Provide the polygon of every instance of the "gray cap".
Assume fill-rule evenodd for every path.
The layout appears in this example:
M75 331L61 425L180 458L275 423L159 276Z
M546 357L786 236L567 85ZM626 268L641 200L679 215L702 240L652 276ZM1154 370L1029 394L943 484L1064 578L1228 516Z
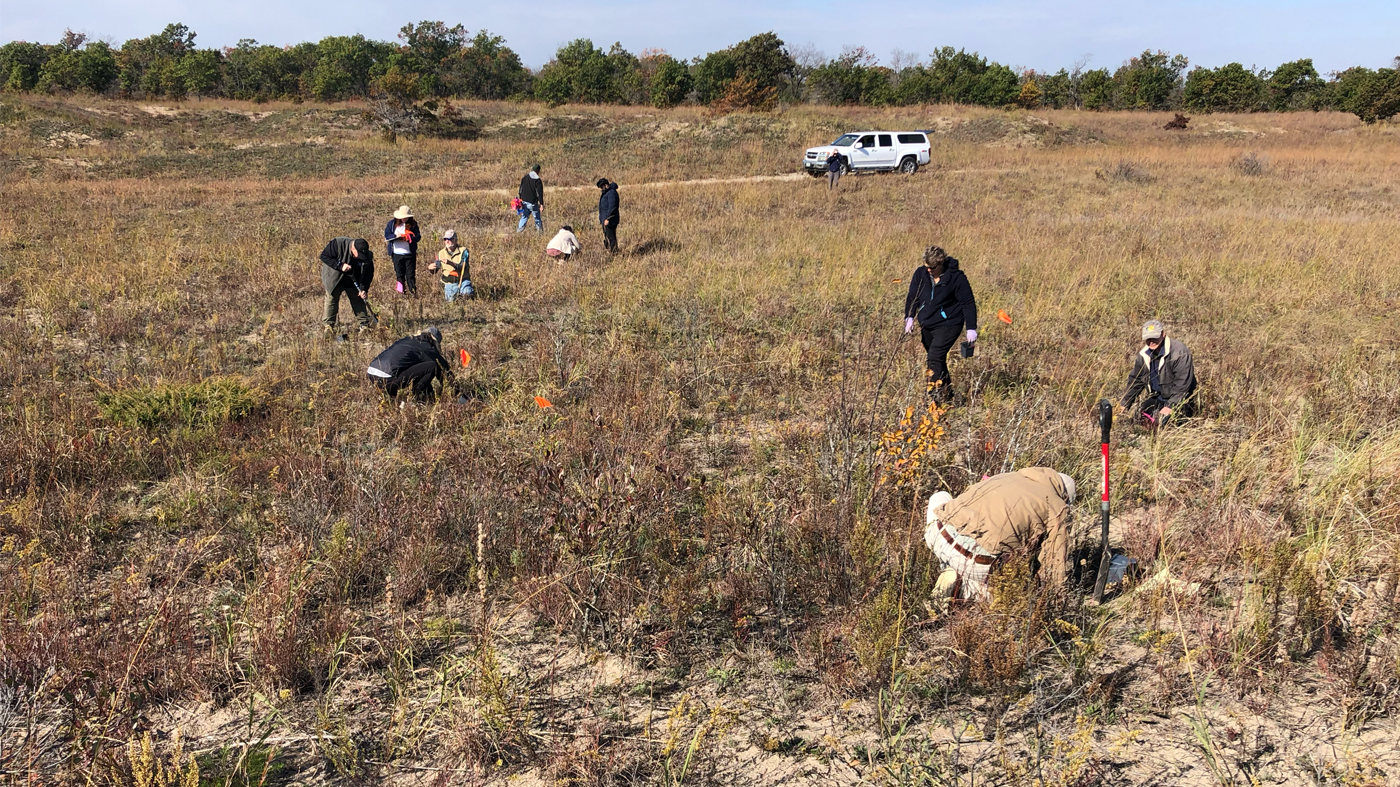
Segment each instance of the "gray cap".
M436 327L430 327L423 332L431 337L435 344L441 344L442 340L442 332Z
M442 235L442 239L446 240L449 239L455 239L457 236L454 229L447 229Z
M1154 319L1148 321L1143 325L1142 332L1142 338L1144 341L1150 339L1159 339L1163 338L1165 330L1164 324L1159 320Z

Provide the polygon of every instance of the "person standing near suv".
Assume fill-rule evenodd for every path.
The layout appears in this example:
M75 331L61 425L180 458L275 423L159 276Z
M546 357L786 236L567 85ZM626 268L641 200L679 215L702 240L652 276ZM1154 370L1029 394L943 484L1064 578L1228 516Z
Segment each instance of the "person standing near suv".
M966 327L966 341L971 345L977 341L977 309L974 295L968 279L960 269L958 261L939 247L931 246L924 253L923 263L911 277L905 308L905 334L911 333L916 319L921 329L921 339L927 353L927 382L929 395L941 404L952 404L951 376L947 364L947 355Z
M523 176L519 188L518 197L524 204L517 229L517 233L524 230L532 213L534 219L537 232L542 232L543 184L539 174L541 169L540 164L535 164L530 171Z
M619 250L616 232L620 217L617 184L611 182L605 178L600 178L595 184L601 191L599 203L599 219L602 226L604 237L604 245L608 252L615 253Z
M828 176L828 190L832 190L839 181L841 177L843 160L839 152L834 148L830 153L826 160L826 165Z

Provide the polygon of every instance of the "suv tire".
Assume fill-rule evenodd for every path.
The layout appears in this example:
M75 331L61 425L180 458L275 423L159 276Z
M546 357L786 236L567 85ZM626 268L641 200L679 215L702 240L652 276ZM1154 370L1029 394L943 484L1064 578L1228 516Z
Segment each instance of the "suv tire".
M903 174L908 175L912 175L916 173L918 169L917 159L911 156L903 159L900 164L899 171Z

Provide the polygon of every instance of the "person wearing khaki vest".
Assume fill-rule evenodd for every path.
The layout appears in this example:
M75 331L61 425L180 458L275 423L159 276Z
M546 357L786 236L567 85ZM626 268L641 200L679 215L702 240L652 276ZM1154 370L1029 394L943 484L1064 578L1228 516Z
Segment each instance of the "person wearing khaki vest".
M954 499L946 492L935 493L930 499L926 516L925 542L945 568L937 584L938 593L972 599L988 598L988 579L1003 556L1023 548L1039 558L1038 578L1049 588L1064 585L1069 549L1069 522L1075 487L1072 478L1049 468L1035 467L990 477L972 486Z

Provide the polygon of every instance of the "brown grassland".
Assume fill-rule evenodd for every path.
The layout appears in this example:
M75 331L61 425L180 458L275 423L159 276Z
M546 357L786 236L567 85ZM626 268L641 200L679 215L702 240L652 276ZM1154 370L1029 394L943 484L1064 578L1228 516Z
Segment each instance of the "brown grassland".
M1400 777L1400 133L1335 113L1207 117L1176 133L1157 114L1013 113L944 106L895 110L810 108L718 117L698 111L464 103L476 139L383 142L352 106L179 104L3 96L0 111L0 770L9 784L472 784L1383 785ZM1120 392L1141 322L1155 316L1194 351L1202 384L1201 417L1157 433L1120 424L1113 437L1114 545L1142 566L1097 607L1083 602L1092 564L1061 594L1036 588L1023 560L1001 572L992 603L942 612L927 604L934 567L921 542L923 498L1010 469L1046 464L1079 479L1075 543L1084 556L1098 543L1096 401ZM322 336L317 253L336 234L377 239L389 212L409 202L430 239L452 226L469 246L479 299L446 306L421 261L424 298L399 300L383 253L372 294L381 326L342 345ZM984 313L978 354L952 370L964 405L925 419L918 342L901 336L904 281L934 242L962 260ZM430 324L474 358L457 379L467 403L395 408L364 380L364 366L386 342ZM935 128L933 164L916 174L847 177L836 192L793 172L801 150L853 127ZM555 265L534 233L515 236L507 201L526 165L543 163L547 224L579 227L584 256ZM621 182L623 254L602 255L592 182L602 174Z

